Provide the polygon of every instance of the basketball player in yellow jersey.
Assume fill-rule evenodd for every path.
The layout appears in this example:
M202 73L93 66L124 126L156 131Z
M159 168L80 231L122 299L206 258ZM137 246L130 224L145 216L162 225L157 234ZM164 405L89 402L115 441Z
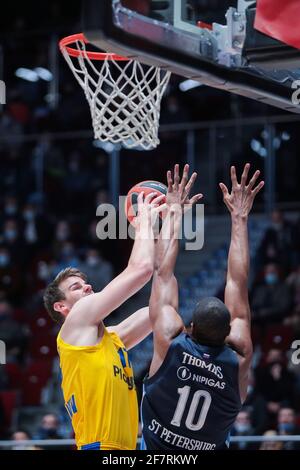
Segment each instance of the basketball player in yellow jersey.
M148 307L141 309L115 327L105 328L103 321L108 315L144 286L151 278L154 267L154 238L152 225L159 212L165 209L166 205L161 203L164 196L154 197L154 192L144 198L142 192L138 197L138 215L135 221L136 237L127 268L100 292L94 293L91 286L87 284L85 275L74 268L68 268L61 272L47 288L44 297L45 306L53 319L63 323L57 339L62 375L62 387L67 410L71 418L78 449L127 450L135 449L138 429L138 415L137 400L132 369L128 359L127 350L134 346L151 332Z

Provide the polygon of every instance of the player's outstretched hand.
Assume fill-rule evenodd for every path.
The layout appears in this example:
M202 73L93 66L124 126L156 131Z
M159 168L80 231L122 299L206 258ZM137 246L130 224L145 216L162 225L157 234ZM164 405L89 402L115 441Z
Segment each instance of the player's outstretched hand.
M189 166L187 163L184 167L182 178L180 178L179 164L174 165L174 172L173 177L170 169L167 173L167 179L168 189L167 193L166 200L167 205L170 209L178 207L185 211L192 207L195 203L199 201L203 196L202 194L197 194L190 198L190 192L192 188L197 177L197 173L195 171L189 179Z
M231 193L229 193L228 189L224 183L219 184L223 194L223 198L224 202L231 214L243 217L247 217L252 207L255 197L264 185L264 181L261 181L256 185L260 172L259 170L255 171L252 177L248 183L247 182L250 165L248 162L244 168L240 184L237 180L235 165L231 167L231 178L232 186Z

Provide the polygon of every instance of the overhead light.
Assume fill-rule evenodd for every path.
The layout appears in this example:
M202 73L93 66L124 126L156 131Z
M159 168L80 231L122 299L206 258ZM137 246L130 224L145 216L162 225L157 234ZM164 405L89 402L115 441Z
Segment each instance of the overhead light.
M258 153L259 153L259 154L262 158L266 158L267 156L267 149L263 147L261 147Z
M18 68L15 73L15 75L19 78L21 78L27 81L33 82L37 82L39 79L39 78L38 74L34 71L30 69L26 68Z
M120 148L120 144L115 144L111 142L107 141L94 140L93 142L93 146L97 148L99 148L103 150L107 153L110 154L115 150L119 150Z
M47 69L43 67L38 67L34 69L34 73L35 71L39 77L40 78L43 80L47 81L51 81L53 78L53 74Z
M201 86L203 85L199 82L191 79L187 79L179 84L179 89L183 92L185 92L197 87Z
M251 148L254 152L259 153L259 152L261 148L261 143L256 139L252 139L250 144Z
M252 139L250 143L250 146L253 151L257 153L260 157L265 158L267 157L267 150L261 143L261 142L256 139Z
M284 131L283 131L281 135L282 140L285 141L289 141L290 139L290 134L288 132Z

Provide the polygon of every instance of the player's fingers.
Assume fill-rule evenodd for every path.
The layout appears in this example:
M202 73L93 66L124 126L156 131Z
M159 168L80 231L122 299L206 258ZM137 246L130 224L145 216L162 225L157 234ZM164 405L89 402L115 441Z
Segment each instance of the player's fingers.
M179 172L179 164L175 164L174 171L174 190L178 190L179 186L179 179L180 181Z
M183 172L183 174L179 187L180 191L183 192L183 190L184 190L188 180L189 169L189 165L187 164L185 164Z
M223 183L219 183L219 186L222 191L223 195L224 198L229 195L228 189L226 185Z
M196 194L196 195L192 197L189 201L189 205L192 205L196 203L201 199L203 198L203 194Z
M157 207L155 209L156 212L159 213L164 211L167 210L167 203L162 203L164 204L161 204Z
M155 206L156 205L160 203L161 201L165 200L165 196L166 197L163 193L162 195L157 196L151 201L151 205Z
M248 185L248 188L251 189L255 186L254 185L256 182L260 174L260 170L257 170L252 177Z
M154 192L150 192L152 193L147 194L145 198L144 203L149 204L156 195L158 193Z
M186 183L185 191L187 196L188 196L194 184L197 177L197 173L195 171L191 176L187 184Z
M144 191L143 191L139 193L137 199L138 211L143 203L144 197Z
M237 179L235 166L231 166L231 175L232 187L235 188L236 188L238 184Z
M261 189L262 189L264 185L264 181L262 181L253 189L252 193L255 197Z
M173 184L172 175L170 170L168 170L167 173L167 177L168 191L171 192L172 192L173 188Z
M244 188L246 186L246 182L247 180L250 167L250 165L248 162L244 167L244 168L241 179L241 184Z

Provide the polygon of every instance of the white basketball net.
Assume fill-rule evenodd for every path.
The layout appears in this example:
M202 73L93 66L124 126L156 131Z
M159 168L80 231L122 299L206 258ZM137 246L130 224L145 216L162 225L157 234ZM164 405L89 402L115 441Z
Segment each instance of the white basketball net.
M78 57L72 57L66 50L62 49L63 54L75 76L84 91L90 107L95 139L116 143L121 142L130 148L139 146L147 150L155 147L159 144L158 133L161 99L169 80L171 73L154 66L143 65L134 60L120 61L115 60L110 57L102 61L90 59L86 52L85 43L78 39L74 44L81 52Z

